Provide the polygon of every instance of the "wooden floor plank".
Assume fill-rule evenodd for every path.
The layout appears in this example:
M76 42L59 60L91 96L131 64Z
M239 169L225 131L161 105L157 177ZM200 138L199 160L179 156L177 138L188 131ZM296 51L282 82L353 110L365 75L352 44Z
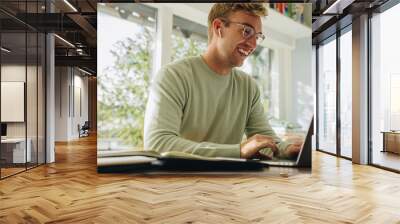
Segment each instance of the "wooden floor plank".
M56 145L56 163L42 166L0 181L0 223L400 223L400 175L373 167L353 164L349 161L318 152L313 152L313 169L311 173L301 173L282 168L270 173L227 174L209 175L133 175L128 173L98 174L96 170L96 135L76 141ZM289 172L289 177L280 176L279 172Z

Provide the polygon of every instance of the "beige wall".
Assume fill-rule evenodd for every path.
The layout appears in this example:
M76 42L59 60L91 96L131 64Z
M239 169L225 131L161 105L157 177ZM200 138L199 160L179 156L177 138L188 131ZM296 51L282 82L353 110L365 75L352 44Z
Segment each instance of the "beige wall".
M19 65L2 65L1 81L21 81L26 83L27 94L26 105L27 114L27 118L26 122L13 122L7 123L7 135L10 137L25 137L25 123L27 124L27 129L28 137L36 136L37 128L37 102L38 104L37 95L37 87L36 66L28 66L26 71L25 66ZM26 75L27 71L27 83L25 79ZM7 108L0 108L3 110L7 110ZM38 107L43 106L42 104ZM39 102L43 103L42 101Z
M14 64L3 64L1 67L1 81L16 81L25 82L26 86L26 118L25 122L7 122L7 137L12 138L25 138L25 134L30 139L31 147L32 162L36 162L38 149L40 155L44 155L44 140L45 128L44 101L45 95L44 74L42 74L42 68L36 66L29 66ZM44 158L39 155L39 162L44 162ZM7 108L1 108L1 110L7 110Z
M82 126L88 119L88 78L75 68L69 67L56 67L55 72L55 141L67 141L79 138L78 128L78 124Z
M90 125L91 125L90 130L94 132L98 131L97 130L97 79L96 77L92 77L88 79L88 103L88 113Z

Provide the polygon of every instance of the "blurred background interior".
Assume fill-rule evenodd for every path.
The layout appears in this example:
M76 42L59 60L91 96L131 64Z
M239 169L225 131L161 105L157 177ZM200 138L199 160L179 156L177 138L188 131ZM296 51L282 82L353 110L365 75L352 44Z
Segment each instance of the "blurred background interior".
M98 101L99 105L98 116L98 150L131 148L132 146L141 147L143 139L143 122L149 87L152 78L162 65L190 56L196 56L201 54L207 49L207 17L212 4L206 3L167 3L161 4L99 3L98 8L98 67L99 71L98 80ZM311 4L292 4L277 3L265 5L269 8L268 15L263 22L263 31L268 37L245 62L243 66L239 68L252 76L256 79L262 94L262 102L265 108L267 118L280 136L295 134L301 138L310 121L314 109L313 84L311 69ZM162 27L156 32L157 26Z
M161 66L187 56L200 54L206 47L206 20L210 5L206 3L192 4L165 4L145 3L127 4L121 1L71 0L0 0L0 67L1 111L0 178L4 178L43 164L55 162L55 144L66 144L88 135L98 135L99 149L141 147L144 110L151 78ZM395 0L356 1L352 0L315 0L311 1L294 1L290 4L276 3L267 5L270 9L263 28L267 38L241 68L257 79L262 93L266 116L278 134L284 137L302 135L312 114L315 114L314 149L357 162L396 171L400 170L399 148L400 140L400 101L396 100L400 92L400 67L395 54L400 51L400 33L394 28L400 20L400 5Z

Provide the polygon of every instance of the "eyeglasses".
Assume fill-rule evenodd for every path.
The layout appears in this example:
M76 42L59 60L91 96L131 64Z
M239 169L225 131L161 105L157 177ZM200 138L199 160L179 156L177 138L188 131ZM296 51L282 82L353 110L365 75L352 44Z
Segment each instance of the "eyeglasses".
M265 35L260 32L256 33L254 28L253 27L243 23L231 21L224 19L221 18L221 19L224 23L228 25L230 23L238 25L242 27L242 35L244 39L249 39L253 37L254 36L256 37L256 41L257 45L260 45L263 41L265 39Z

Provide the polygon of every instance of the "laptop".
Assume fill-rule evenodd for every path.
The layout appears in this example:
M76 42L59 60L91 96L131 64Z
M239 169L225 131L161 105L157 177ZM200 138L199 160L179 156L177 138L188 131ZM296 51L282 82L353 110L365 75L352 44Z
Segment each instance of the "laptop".
M263 162L271 166L288 167L294 167L311 168L312 158L311 156L312 146L313 122L314 120L312 117L305 139L296 159L297 160L267 160Z
M147 162L140 161L137 163L130 158L126 161L126 155L122 158L117 157L103 158L102 165L98 166L98 172L136 171L138 172L149 171L243 171L258 170L262 171L267 166L292 167L311 168L312 132L313 134L313 119L311 119L310 125L304 142L298 155L296 160L267 160L245 159L219 158L214 158L207 160L173 157L160 157L156 159L152 158ZM118 159L118 163L108 164L103 159Z

